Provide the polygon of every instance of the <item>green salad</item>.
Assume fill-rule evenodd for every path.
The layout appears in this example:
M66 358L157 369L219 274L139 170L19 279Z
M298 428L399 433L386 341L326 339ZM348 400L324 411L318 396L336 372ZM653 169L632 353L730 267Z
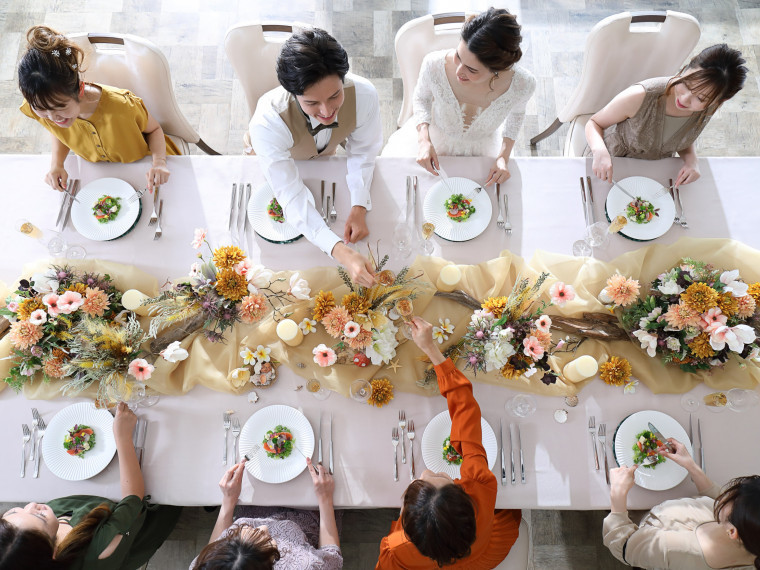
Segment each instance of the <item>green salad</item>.
M267 212L269 217L276 222L283 223L285 219L282 208L275 197L269 203L267 207Z
M626 215L629 220L638 224L645 224L650 222L655 217L659 217L659 208L655 208L651 202L645 200L640 197L636 197L636 199L628 204L626 208Z
M443 448L442 455L444 459L448 464L455 465L460 465L462 462L462 457L450 443L450 435L443 441Z
M450 219L456 222L462 222L468 219L477 210L472 204L472 200L468 199L462 194L454 194L446 200L445 205L449 219Z
M284 459L289 456L292 452L295 440L293 435L287 426L278 425L272 430L267 431L265 439L262 441L263 447L268 457L278 459Z
M633 457L634 464L642 464L643 467L652 469L667 460L664 456L657 454L657 449L663 445L662 441L656 438L652 432L648 430L644 430L638 434L636 442L632 448L634 452ZM643 464L644 460L648 457L657 457L656 463L648 464Z
M76 424L73 428L69 429L64 438L63 446L69 455L75 456L81 458L95 446L95 434L93 429L86 425L80 424Z
M103 195L96 202L92 209L95 217L99 223L107 223L116 219L121 208L121 198L107 195Z

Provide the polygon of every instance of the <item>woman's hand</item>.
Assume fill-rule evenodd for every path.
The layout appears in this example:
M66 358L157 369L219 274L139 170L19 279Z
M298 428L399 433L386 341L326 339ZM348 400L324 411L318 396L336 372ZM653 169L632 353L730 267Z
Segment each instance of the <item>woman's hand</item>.
M433 340L432 333L432 325L421 317L415 316L408 324L411 330L412 339L415 343L431 360L434 365L442 363L445 359L437 345Z
M631 467L624 466L611 469L609 474L610 478L610 494L611 508L612 512L623 512L627 511L627 495L635 483L634 475L638 465L634 465Z
M325 504L332 504L334 492L334 480L333 475L329 473L329 470L320 463L318 468L314 466L310 458L307 458L307 467L311 476L317 498L320 505Z
M57 166L52 166L50 171L46 175L44 181L54 189L60 191L65 191L68 183L68 174L62 164Z
M696 160L694 163L685 162L683 167L680 170L673 186L678 187L684 184L688 184L693 182L700 178L701 174Z
M418 152L417 163L430 173L437 176L438 175L435 169L439 169L439 163L437 154L433 145L429 139L419 140L419 148Z
M494 183L503 184L511 175L507 167L507 159L502 156L499 156L490 170L487 178L484 184L484 188Z
M346 269L354 282L365 287L372 287L375 283L374 271L368 259L367 259L357 252L344 244L339 242L334 247L332 251L333 257L339 261Z
M684 445L674 438L668 438L668 442L675 448L675 453L671 453L665 446L662 446L657 449L658 454L663 456L688 470L692 467L696 465L692 457Z
M241 492L242 486L242 479L245 468L244 465L246 461L244 458L242 461L236 464L226 471L219 482L219 486L223 496L223 502L227 504L236 504Z
M155 158L150 169L146 174L146 188L152 191L157 187L164 184L168 181L170 174L166 162L166 158Z
M366 209L362 206L353 206L346 222L344 232L344 243L355 243L361 239L369 235L369 230L366 223Z
M113 431L115 439L118 444L123 445L125 442L132 446L132 439L137 420L135 413L129 408L127 404L123 402L119 402L116 409L116 413L113 425Z
M595 176L601 180L612 183L613 177L612 161L609 152L606 148L593 151L593 155L592 170Z

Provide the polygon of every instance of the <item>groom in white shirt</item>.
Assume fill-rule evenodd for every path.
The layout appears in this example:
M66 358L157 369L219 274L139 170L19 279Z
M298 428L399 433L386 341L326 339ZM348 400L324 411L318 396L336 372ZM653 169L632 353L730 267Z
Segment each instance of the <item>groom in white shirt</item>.
M368 80L348 73L349 68L347 54L339 42L324 30L313 28L294 33L284 44L277 62L277 74L281 85L261 97L249 126L251 145L256 155L260 157L265 175L289 222L300 230L309 240L346 267L355 282L365 286L374 284L372 268L367 259L347 246L369 235L365 219L366 212L371 209L370 189L375 159L383 143L378 97L375 88ZM347 157L347 181L352 207L341 238L329 229L322 217L308 201L309 189L304 185L294 161L333 155L340 144L345 146Z

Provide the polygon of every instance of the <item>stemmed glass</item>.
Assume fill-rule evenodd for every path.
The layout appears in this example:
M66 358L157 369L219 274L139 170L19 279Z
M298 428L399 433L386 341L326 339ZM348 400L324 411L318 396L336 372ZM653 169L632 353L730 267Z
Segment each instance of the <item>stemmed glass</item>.
M69 259L82 259L86 257L86 251L81 245L69 245L62 236L61 232L53 231L53 237L46 241L43 240L43 231L26 219L18 219L13 227L21 233L33 239L37 240L45 246L52 257L60 257L64 255Z
M727 401L727 405L733 412L742 412L750 409L757 405L760 400L760 396L757 392L750 390L736 388L732 388L726 393Z
M434 246L430 238L433 234L435 229L435 225L429 222L425 222L422 226L422 232L423 240L421 246L422 251L424 255L431 255L434 250Z
M307 391L313 395L316 399L321 401L326 399L330 397L331 391L324 388L321 384L315 377L307 381L306 387Z
M394 230L393 239L393 244L396 250L397 250L403 259L409 256L412 250L411 244L412 238L411 230L405 220L397 224Z
M609 242L610 230L610 224L600 221L586 227L583 239L575 241L572 246L572 251L575 256L591 256L594 248L601 248L606 246Z
M145 384L142 382L134 382L132 386L132 391L129 398L124 400L132 411L136 411L140 407L150 407L154 405L159 401L160 397L159 394L147 393Z
M364 379L357 379L352 382L350 386L350 395L353 400L364 403L368 401L372 392L372 387L370 382Z
M529 416L535 412L537 408L537 403L534 397L528 394L521 393L508 400L505 406L506 410L515 416L523 418Z
M411 340L412 336L410 322L413 316L413 304L411 300L405 297L396 301L394 308L404 321L401 327L401 331L405 338Z
M698 398L693 394L689 392L682 395L680 402L681 407L686 411L690 413L694 413L698 410L700 406L700 402Z

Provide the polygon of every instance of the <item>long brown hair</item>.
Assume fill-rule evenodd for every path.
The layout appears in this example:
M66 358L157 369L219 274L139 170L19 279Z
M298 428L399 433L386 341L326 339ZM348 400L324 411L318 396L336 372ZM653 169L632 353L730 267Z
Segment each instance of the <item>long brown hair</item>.
M69 562L53 559L54 545L52 538L39 530L21 529L5 519L0 519L0 570L14 570L34 568L36 570L64 570L69 567Z
M93 509L75 526L71 530L61 542L57 546L55 552L55 558L58 560L68 564L81 557L91 542L99 525L111 515L111 509L104 503Z
M714 505L714 516L718 521L721 511L730 506L731 510L727 518L730 523L736 528L744 548L755 557L754 566L760 570L760 476L754 475L734 478L727 485L717 498Z
M224 537L208 544L201 552L196 561L195 570L270 570L274 567L274 563L280 559L280 552L266 533L245 523L232 525ZM253 528L253 533L244 537L240 534L244 528Z
M46 26L38 25L29 29L27 33L27 50L22 57L18 67L19 87L24 97L34 109L51 110L64 106L66 97L79 101L81 67L83 58L83 51L65 36Z

